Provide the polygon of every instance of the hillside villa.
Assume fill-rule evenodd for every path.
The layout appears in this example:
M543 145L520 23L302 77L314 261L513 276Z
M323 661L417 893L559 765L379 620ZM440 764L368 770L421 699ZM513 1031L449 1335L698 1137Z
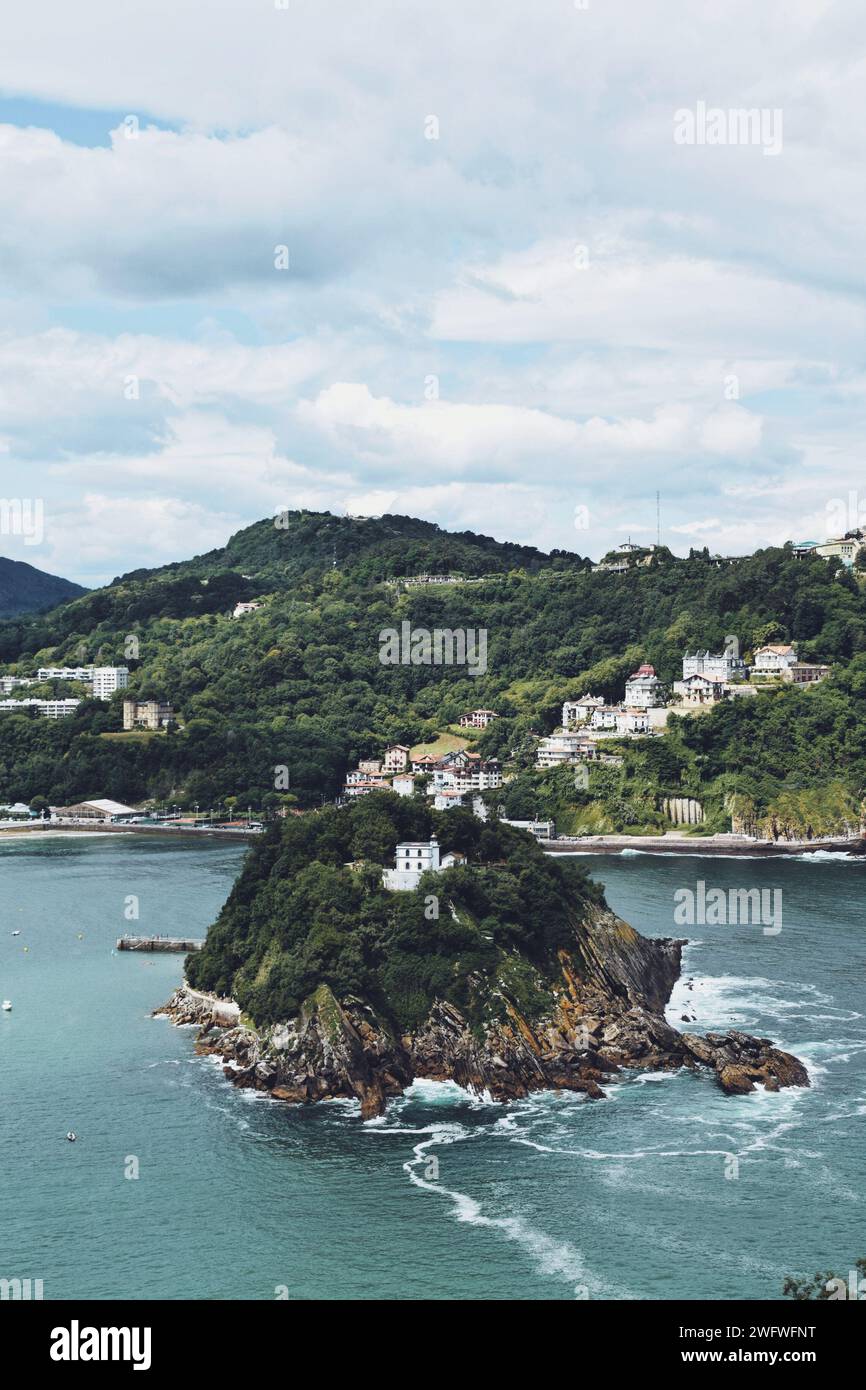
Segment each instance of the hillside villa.
M478 709L460 716L458 723L462 727L466 727L483 729L488 727L492 720L498 717L497 712L489 709Z
M152 731L158 731L175 719L175 710L170 702L151 700L145 701L123 700L123 727L126 732L140 727Z

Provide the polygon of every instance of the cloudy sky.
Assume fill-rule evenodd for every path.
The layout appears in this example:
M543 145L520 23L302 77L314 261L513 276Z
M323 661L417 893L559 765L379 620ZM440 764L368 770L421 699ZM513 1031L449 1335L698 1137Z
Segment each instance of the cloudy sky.
M220 545L239 527L288 506L356 513L392 511L594 557L624 538L654 540L658 489L663 539L682 554L694 543L726 554L828 533L844 502L852 525L866 520L861 441L866 400L863 133L866 123L866 51L859 0L735 0L684 9L679 0L265 0L48 0L6 8L0 67L0 497L44 503L44 538L30 545L7 508L0 552L89 584ZM743 135L729 111L762 110L766 126Z

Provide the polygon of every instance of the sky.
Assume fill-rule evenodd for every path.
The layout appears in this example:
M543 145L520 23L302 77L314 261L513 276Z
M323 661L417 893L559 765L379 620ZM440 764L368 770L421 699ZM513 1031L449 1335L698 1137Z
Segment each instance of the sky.
M866 128L866 24L858 0L766 0L685 7L677 0L326 0L76 0L6 9L0 72L0 553L93 586L131 569L182 559L223 544L236 529L288 507L356 514L404 513L497 537L598 556L623 540L655 541L658 492L662 541L682 555L693 545L730 555L866 524L862 445L866 393L863 133Z

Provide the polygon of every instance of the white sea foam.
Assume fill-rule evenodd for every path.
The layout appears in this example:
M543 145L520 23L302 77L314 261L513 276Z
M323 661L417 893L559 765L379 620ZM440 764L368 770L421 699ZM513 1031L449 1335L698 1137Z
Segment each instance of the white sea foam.
M805 851L789 856L798 861L805 861L811 863L829 862L834 863L848 863L854 865L866 864L866 856L859 855L844 851L832 851L817 849L819 850Z
M468 1195L443 1186L420 1175L415 1169L427 1164L429 1157L427 1150L441 1143L455 1142L453 1137L439 1132L413 1146L414 1157L403 1165L413 1185L447 1199L452 1203L453 1213L458 1221L477 1227L489 1229L516 1243L528 1254L539 1273L561 1279L579 1291L578 1296L586 1296L589 1292L598 1296L628 1298L633 1296L613 1289L588 1271L581 1253L574 1245L551 1237L520 1215L486 1215L479 1201Z

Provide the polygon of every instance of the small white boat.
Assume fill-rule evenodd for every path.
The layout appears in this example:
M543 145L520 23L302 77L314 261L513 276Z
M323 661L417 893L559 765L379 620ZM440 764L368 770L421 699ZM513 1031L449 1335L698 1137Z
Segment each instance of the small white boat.
M16 929L10 934L14 937L16 937L21 934L20 929Z
M2 1000L2 1011L12 1011L12 1004L10 1000Z
M77 1137L75 1133L71 1131L69 1131L66 1136L67 1141L72 1142L76 1142Z

